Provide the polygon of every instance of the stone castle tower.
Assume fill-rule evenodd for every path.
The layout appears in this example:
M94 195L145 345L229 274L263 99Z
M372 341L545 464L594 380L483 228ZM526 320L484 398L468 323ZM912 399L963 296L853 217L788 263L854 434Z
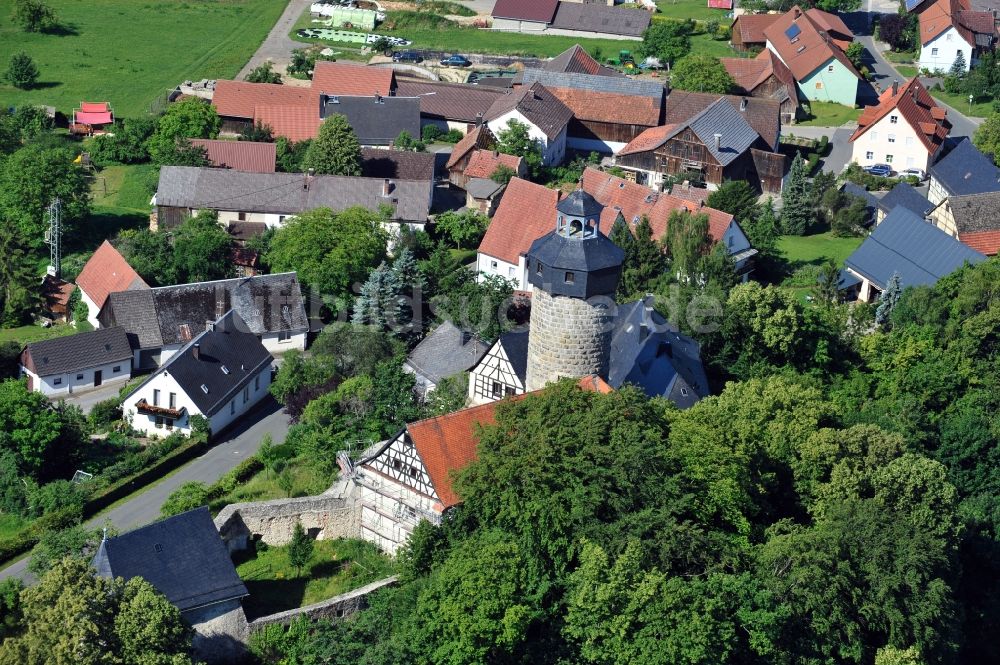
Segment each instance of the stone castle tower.
M600 217L603 208L592 196L578 189L556 205L556 229L534 242L527 255L528 280L533 285L526 374L526 391L535 391L561 378L577 378L593 374L607 378L610 348L614 324L614 297L621 275L624 252L599 231Z

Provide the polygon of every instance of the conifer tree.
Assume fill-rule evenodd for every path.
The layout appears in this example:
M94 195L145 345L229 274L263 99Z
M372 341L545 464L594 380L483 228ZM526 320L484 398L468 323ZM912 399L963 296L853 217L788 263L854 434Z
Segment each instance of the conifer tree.
M293 531L292 538L288 546L288 556L289 562L296 570L296 575L300 574L302 568L307 566L312 555L315 542L305 532L300 522L296 522Z
M392 275L387 263L383 262L370 273L368 278L362 287L360 295L356 298L352 322L357 325L370 325L383 330L387 324L387 314L384 296L391 287Z
M959 50L955 59L950 68L949 75L953 77L960 78L965 76L967 72L967 64L962 50Z
M879 304L876 310L875 317L876 324L883 327L887 325L893 310L899 299L901 294L901 280L898 272L893 272L888 283L879 300Z
M803 235L809 224L812 215L811 202L811 195L808 186L805 164L801 154L797 154L792 163L786 184L782 193L783 203L780 220L783 233L790 235Z
M389 322L395 324L393 333L406 340L420 335L422 328L421 318L422 304L426 288L425 280L410 249L403 248L393 263L391 273L396 288L392 302L387 303L389 307L388 316Z

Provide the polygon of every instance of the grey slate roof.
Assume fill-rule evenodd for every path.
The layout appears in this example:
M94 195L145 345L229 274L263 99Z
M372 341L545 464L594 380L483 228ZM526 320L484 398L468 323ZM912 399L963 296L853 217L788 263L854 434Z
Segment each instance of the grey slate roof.
M641 96L659 100L664 96L665 89L663 84L653 81L636 80L630 79L570 72L557 72L533 68L524 70L521 76L524 85L529 85L537 81L547 86L558 88L570 88L625 95Z
M362 145L390 145L402 131L407 131L411 137L419 139L421 133L420 122L420 99L416 97L393 96L389 97L379 95L359 96L320 95L320 117L325 119L335 114L340 114L346 117Z
M137 337L139 348L148 349L186 342L206 328L206 321L213 321L231 308L239 314L255 335L285 331L304 331L308 329L308 321L296 273L280 273L252 277L161 287L138 291L113 292L99 315L102 326L118 325Z
M468 371L477 364L490 347L474 335L464 332L446 320L419 343L408 356L406 362L415 372L436 384L444 378Z
M201 507L102 541L93 561L97 574L103 577L143 578L164 595L174 605L182 611L246 596L248 592L238 575L220 536L214 525L207 507Z
M515 374L521 381L522 385L525 385L526 378L528 343L529 334L527 330L521 331L509 331L501 335L498 342L504 350L512 369Z
M164 166L160 172L156 201L157 206L293 215L322 207L338 211L354 206L362 206L374 210L384 203L394 206L393 220L423 222L428 217L433 181L393 179L389 196L383 196L384 179L325 175L308 177L303 174L279 173L251 173L204 167Z
M749 149L759 136L743 115L738 111L725 99L719 99L686 123L705 145L709 152L724 166L729 164ZM714 134L721 134L720 148L716 148ZM680 126L675 133L684 130Z
M382 178L429 181L433 181L435 168L435 154L426 152L420 153L411 151L395 150L376 148L362 148L362 176L368 178Z
M941 278L957 270L966 262L974 264L986 260L985 256L968 247L905 208L897 207L885 217L858 249L847 258L845 266L868 279L883 290L894 272L898 272L903 287L935 284Z
M230 310L173 355L144 382L127 396L126 401L144 385L163 372L168 372L204 416L211 417L227 405L264 367L269 366L273 358L253 332L236 312Z
M27 344L26 349L34 365L35 373L39 376L47 376L68 373L119 361L131 360L133 353L125 328L111 327Z
M900 182L879 201L878 207L887 214L899 205L922 217L926 215L934 206L922 195L908 183Z
M562 1L558 5L549 27L559 29L587 31L635 37L641 37L651 21L651 13L645 10L619 8L596 4L586 4Z
M491 179L485 178L470 178L466 184L466 192L474 198L482 200L495 196L499 192L505 189L506 185L497 182Z
M536 82L508 93L497 99L491 106L484 117L487 122L500 117L511 111L516 110L545 133L549 140L555 139L566 127L574 115L572 111L541 84Z
M996 191L1000 191L1000 168L993 164L990 158L978 150L969 139L962 141L947 155L930 167L929 174L942 185L949 195L965 195Z
M950 208L959 234L1000 230L1000 191L962 196L951 196L946 203Z
M481 114L485 114L497 97L503 94L503 90L493 87L495 79L480 79L476 85L400 77L397 80L397 95L404 96L419 97L421 116L464 122L474 123ZM503 87L510 87L511 78L507 78Z
M615 390L626 384L636 385L650 397L665 396L681 408L688 408L708 394L708 381L700 357L700 347L694 340L678 332L643 299L619 306L610 350L608 382Z
M590 219L599 219L604 207L594 199L595 198L581 188L574 191L557 203L556 207L557 211L569 216Z

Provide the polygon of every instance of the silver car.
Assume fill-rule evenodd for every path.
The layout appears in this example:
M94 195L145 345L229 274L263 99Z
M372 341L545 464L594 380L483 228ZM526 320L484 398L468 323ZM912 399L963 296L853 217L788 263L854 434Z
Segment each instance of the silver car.
M906 177L910 176L918 178L919 181L924 181L927 177L926 173L923 169L917 168L906 168L899 172L900 176Z

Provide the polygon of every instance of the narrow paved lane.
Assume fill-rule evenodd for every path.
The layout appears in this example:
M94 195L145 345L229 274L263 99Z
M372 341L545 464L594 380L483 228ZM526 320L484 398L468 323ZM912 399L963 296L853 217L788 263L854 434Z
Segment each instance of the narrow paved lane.
M153 522L160 517L160 508L168 496L183 483L196 480L210 485L241 462L256 453L265 434L270 434L275 444L284 442L289 423L288 417L273 399L268 398L246 420L244 425L225 435L225 439L214 446L202 456L191 461L165 480L109 511L87 522L87 527L98 528L108 519L122 532ZM0 578L17 577L27 582L32 581L27 569L27 557L0 571Z
M291 61L291 50L298 48L304 48L306 44L294 41L287 35L303 12L311 5L311 0L291 0L283 13L264 41L236 77L241 80L253 69L269 60L276 64L275 70L283 71L285 66Z

